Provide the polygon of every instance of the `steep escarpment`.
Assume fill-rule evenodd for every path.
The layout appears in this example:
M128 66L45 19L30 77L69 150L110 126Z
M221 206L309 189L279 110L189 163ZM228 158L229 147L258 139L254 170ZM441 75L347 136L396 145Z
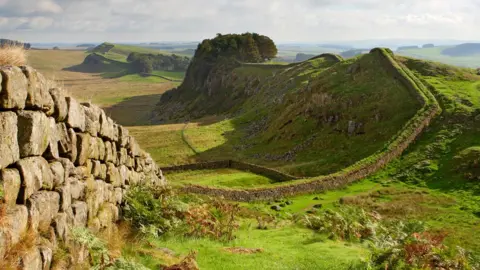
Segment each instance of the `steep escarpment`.
M232 107L241 103L247 95L242 92L235 91L229 87L247 79L247 83L254 85L262 78L264 74L247 78L240 76L231 71L245 63L261 63L276 57L277 49L271 38L253 33L246 33L241 35L219 35L213 39L207 39L199 44L191 63L188 68L185 79L181 86L162 95L154 121L161 122L185 118L196 118L207 114L224 113Z
M247 189L225 189L194 185L184 187L184 191L215 196L222 196L234 200L243 201L266 200L291 196L298 194L316 192L343 187L348 184L368 176L380 170L391 161L401 155L405 150L425 129L436 115L440 113L441 109L437 101L434 96L420 80L412 72L395 61L391 52L384 49L373 49L370 54L378 59L377 63L384 69L386 73L396 80L400 84L404 86L419 103L421 105L414 115L407 121L403 128L398 131L384 147L380 149L376 152L343 169L331 174L314 177L308 179L286 182L266 187L262 187Z
M332 173L349 166L382 148L415 114L421 104L415 94L402 84L386 69L381 56L373 52L344 61L340 56L329 54L322 54L307 61L290 65L272 65L253 63L235 63L234 67L211 80L205 81L208 91L203 95L201 86L192 83L183 85L162 98L157 111L157 120L166 120L177 117L185 119L193 119L200 116L219 113L227 114L229 125L233 125L233 130L223 134L226 143L200 153L199 157L204 161L233 159L275 168L289 174L301 177ZM188 84L199 88L187 88Z
M50 269L53 255L59 246L68 249L71 257L68 261L71 267L76 263L88 260L88 256L84 256L87 247L73 245L70 240L70 230L79 227L86 227L95 231L109 227L120 218L124 195L129 186L137 184L165 185L165 179L150 155L140 149L134 138L130 136L127 129L114 123L99 107L89 103L81 104L58 88L52 88L42 75L29 67L1 66L0 72L0 187L2 202L0 206L0 255L2 267L19 267L19 269Z

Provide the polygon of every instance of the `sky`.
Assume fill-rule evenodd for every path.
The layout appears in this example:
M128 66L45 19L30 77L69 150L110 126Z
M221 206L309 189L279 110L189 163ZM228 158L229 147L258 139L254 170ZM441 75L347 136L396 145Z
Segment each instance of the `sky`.
M480 40L480 15L480 0L0 0L0 38L8 38L28 42L146 42L169 41L197 41L207 38L214 37L216 33L233 33L254 32L269 36L277 42L319 42L376 39L439 39Z

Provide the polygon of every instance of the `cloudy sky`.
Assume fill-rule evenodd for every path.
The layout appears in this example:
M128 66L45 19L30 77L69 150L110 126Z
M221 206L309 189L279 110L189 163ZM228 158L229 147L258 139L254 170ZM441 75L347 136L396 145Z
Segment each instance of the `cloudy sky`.
M300 41L309 42L391 38L480 40L480 0L474 0L0 0L0 36L30 42L91 42L112 41L121 42L140 41L144 42L159 41L195 41L214 36L216 33L255 32L271 36L275 41L284 42Z

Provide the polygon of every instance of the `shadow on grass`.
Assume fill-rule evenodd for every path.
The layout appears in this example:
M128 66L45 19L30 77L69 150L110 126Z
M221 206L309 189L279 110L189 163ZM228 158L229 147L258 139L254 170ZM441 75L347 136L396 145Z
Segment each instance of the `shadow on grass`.
M156 104L160 98L161 94L156 94L154 95L148 95L138 96L126 98L122 101L110 107L104 109L107 114L117 123L121 125L128 126L144 126L153 124L150 121L152 115L152 111Z

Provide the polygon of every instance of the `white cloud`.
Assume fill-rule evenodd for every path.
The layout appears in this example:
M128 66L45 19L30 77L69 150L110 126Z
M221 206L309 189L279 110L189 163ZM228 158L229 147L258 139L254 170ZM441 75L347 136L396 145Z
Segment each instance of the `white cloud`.
M480 39L480 33L476 28L480 23L480 1L476 0L319 0L192 0L0 0L0 31L13 38L17 36L27 40L40 41L130 41L197 40L214 36L218 32L224 33L253 31L268 35L276 40L285 41L313 41L388 38L435 38ZM31 29L27 34L19 29Z

